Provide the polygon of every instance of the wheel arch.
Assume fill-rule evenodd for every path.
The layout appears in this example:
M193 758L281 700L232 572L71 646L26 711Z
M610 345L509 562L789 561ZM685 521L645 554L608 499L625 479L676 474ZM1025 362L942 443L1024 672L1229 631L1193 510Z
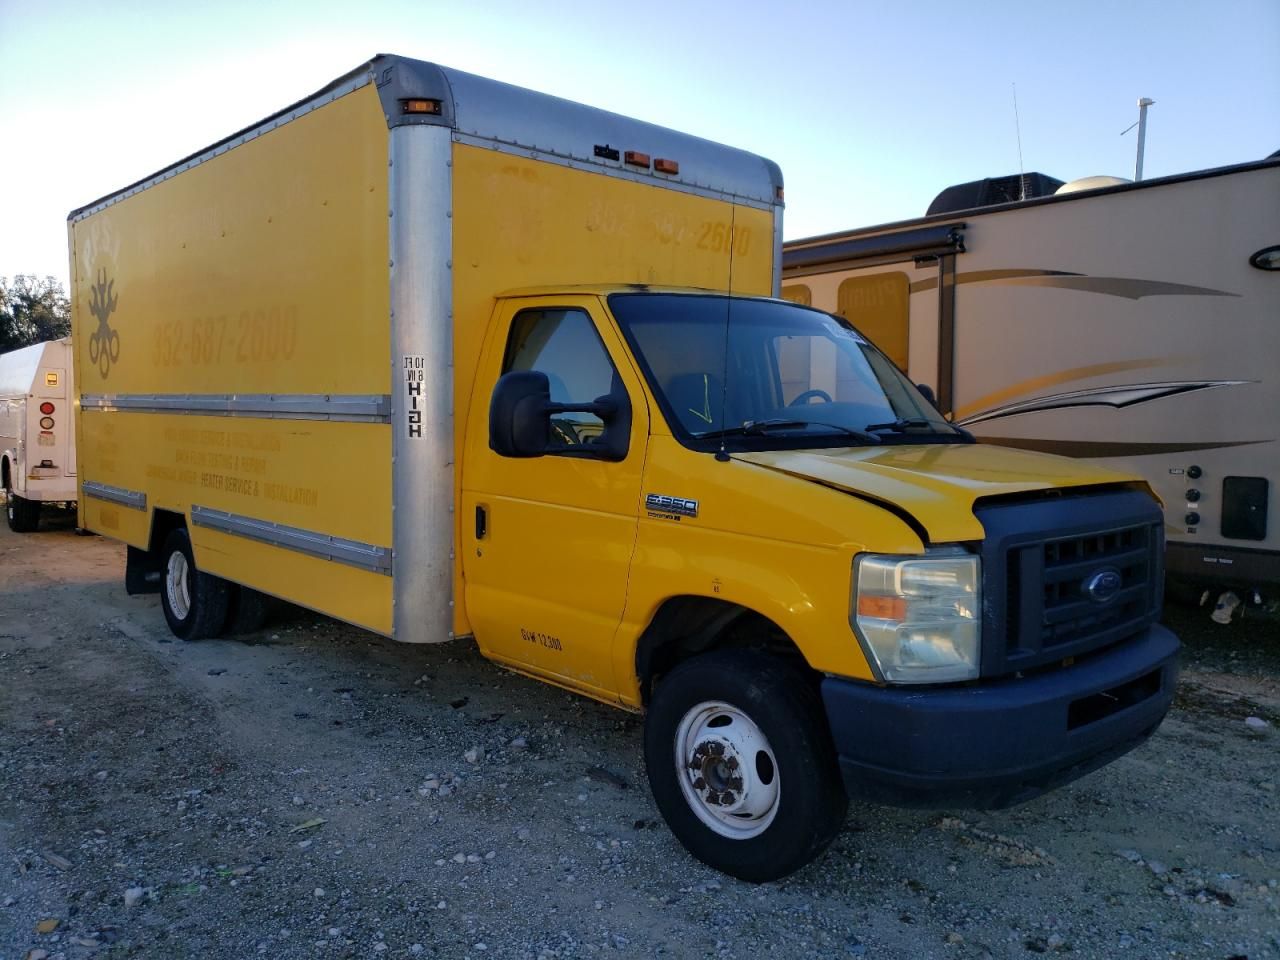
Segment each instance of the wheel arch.
M774 620L740 603L702 595L677 595L663 601L637 641L634 662L642 704L648 706L657 679L691 657L714 650L733 648L757 649L786 659L812 670L798 645Z
M186 517L180 512L155 507L150 514L147 546L143 549L130 544L127 549L125 581L126 591L129 595L136 595L158 593L160 589L163 564L162 548L170 533L175 529L186 528Z

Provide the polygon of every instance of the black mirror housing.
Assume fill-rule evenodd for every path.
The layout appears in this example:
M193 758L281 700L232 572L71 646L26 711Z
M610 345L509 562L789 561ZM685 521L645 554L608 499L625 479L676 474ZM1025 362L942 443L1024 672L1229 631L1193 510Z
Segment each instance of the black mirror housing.
M928 384L920 383L916 384L917 389L933 407L937 406L936 396L933 390Z
M545 455L550 444L550 387L547 375L536 371L514 371L503 375L496 383L491 399L489 431L490 448L500 456L518 458L529 458Z

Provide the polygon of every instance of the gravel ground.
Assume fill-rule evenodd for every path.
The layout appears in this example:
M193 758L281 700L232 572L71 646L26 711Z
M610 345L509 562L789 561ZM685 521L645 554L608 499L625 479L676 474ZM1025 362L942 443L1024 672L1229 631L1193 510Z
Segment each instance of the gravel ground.
M408 648L310 614L292 613L247 640L184 644L170 638L156 597L129 598L123 591L124 547L104 539L76 537L66 518L33 535L0 534L0 958L723 957L1003 958L1056 953L1081 958L1280 958L1280 625L1256 616L1219 628L1200 610L1169 609L1168 621L1189 643L1175 710L1149 744L1080 782L1014 810L922 812L856 806L835 845L820 861L782 882L753 887L716 874L686 855L656 814L643 773L639 718L501 671L464 643Z

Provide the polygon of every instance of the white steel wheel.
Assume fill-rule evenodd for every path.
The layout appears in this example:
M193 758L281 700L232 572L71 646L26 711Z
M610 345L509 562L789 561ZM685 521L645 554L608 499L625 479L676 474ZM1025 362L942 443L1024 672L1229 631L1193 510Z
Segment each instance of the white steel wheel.
M166 596L170 607L179 620L185 620L189 617L191 608L190 569L185 554L180 551L176 551L170 554L166 567L165 584Z
M806 865L831 842L844 818L847 803L815 676L801 662L753 650L724 649L693 656L658 678L649 701L644 731L646 768L655 803L674 834L694 857L735 877L752 882L774 881Z
M163 580L161 599L165 619L174 635L185 640L197 640L221 635L225 628L228 615L230 593L228 581L199 570L196 565L189 537L185 529L178 528L169 532L162 550Z
M678 781L688 806L708 828L726 838L744 840L758 836L768 829L777 813L780 801L781 787L777 761L766 736L748 715L733 705L720 701L708 701L694 705L679 722L674 740L674 759Z

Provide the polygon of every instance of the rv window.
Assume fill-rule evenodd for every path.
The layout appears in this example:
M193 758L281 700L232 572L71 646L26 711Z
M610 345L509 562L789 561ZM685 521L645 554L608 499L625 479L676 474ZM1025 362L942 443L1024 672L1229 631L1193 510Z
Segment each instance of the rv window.
M909 282L906 272L894 271L847 278L839 285L837 296L837 313L844 317L881 349L900 369L906 370L908 365L909 327Z
M812 293L809 287L803 284L796 284L782 287L780 292L782 299L804 306L812 306Z

